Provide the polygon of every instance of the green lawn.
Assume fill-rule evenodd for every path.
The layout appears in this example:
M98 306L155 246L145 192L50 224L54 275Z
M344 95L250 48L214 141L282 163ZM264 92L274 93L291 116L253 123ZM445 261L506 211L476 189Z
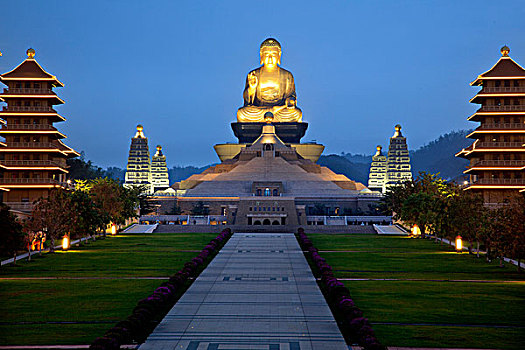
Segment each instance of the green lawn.
M198 254L194 252L181 252L180 250L200 250L217 234L191 234L155 233L153 234L127 234L96 241L83 247L75 247L69 251L35 257L32 262L20 261L19 267L5 266L0 269L0 314L3 318L0 322L0 345L57 344L88 344L116 323L130 314L137 301L149 295L164 280L152 279L129 279L135 277L167 277L181 268L184 263ZM34 277L49 277L58 279L38 279ZM36 322L33 324L18 324L25 322ZM71 324L53 322L79 322Z
M449 247L426 240L372 235L328 235L308 234L319 250L340 251L320 253L333 268L337 278L387 279L401 279L384 281L343 281L350 291L354 300L373 324L379 338L385 345L394 346L522 349L525 339L525 273L517 274L515 266L508 265L500 269L498 262L487 263L484 258L477 258L466 253L458 254ZM449 280L480 280L501 281L496 283L473 282L453 282Z

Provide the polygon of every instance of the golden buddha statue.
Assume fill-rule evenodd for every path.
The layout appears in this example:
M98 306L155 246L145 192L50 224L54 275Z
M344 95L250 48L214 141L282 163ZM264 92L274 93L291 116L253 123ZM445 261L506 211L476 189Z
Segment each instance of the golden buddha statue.
M296 97L294 79L292 73L280 67L281 50L281 46L277 39L269 38L264 40L260 47L260 54L262 66L249 72L247 76L243 95L244 101L244 106L238 109L237 116L237 122L265 122L264 114L270 111L273 115L273 122L302 122L302 111L296 105Z

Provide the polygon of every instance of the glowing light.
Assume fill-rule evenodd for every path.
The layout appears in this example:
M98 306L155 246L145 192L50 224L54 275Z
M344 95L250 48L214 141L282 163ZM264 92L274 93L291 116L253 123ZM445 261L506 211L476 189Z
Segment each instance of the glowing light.
M462 238L459 234L456 238L455 243L456 250L458 253L462 251L463 247L462 240Z
M466 179L463 184L466 186L467 184L468 186L468 182L469 183Z
M62 240L62 249L65 251L69 249L70 247L70 241L69 236L65 235Z
M116 226L115 224L112 224L111 229L111 235L116 235L117 231Z
M416 236L421 235L421 231L417 224L413 225L412 229L411 230L412 235Z

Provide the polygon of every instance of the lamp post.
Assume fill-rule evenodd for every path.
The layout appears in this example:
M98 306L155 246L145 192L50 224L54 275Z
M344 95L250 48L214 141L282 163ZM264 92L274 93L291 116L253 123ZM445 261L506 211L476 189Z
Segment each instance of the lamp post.
M462 238L459 234L456 238L455 243L456 252L459 253L463 252L462 251L462 246L463 248L462 242Z

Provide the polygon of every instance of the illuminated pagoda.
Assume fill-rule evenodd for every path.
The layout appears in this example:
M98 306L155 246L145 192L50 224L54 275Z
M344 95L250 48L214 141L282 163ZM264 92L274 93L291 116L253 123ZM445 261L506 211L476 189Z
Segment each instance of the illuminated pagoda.
M395 133L390 139L389 148L387 158L387 165L385 181L385 189L391 186L396 186L412 179L411 167L410 162L409 153L406 141L406 137L403 136L401 132L401 125L395 125Z
M475 140L472 145L455 155L470 160L469 168L464 172L470 175L470 180L466 187L467 190L473 190L482 193L486 205L499 205L514 191L525 191L525 69L509 57L510 49L505 45L501 50L502 56L492 68L479 76L470 85L482 88L469 102L482 105L468 120L481 123L472 133L466 136Z
M151 177L152 181L153 191L160 191L165 190L169 187L169 183L168 170L166 162L166 156L162 152L162 147L158 144L156 154L152 157L151 168Z
M124 186L128 187L133 186L144 186L147 193L152 193L153 191L151 173L150 153L149 152L148 141L143 132L143 125L137 125L137 131L135 135L131 140L130 149L128 159L127 169L126 169Z
M386 175L387 165L387 158L382 152L382 148L379 144L376 148L376 152L372 159L369 176L368 188L373 191L384 192Z
M79 156L77 152L64 144L61 140L67 137L52 124L66 120L52 106L65 103L54 93L53 88L65 86L56 77L46 72L35 60L35 50L27 49L27 59L14 69L0 76L0 81L9 87L0 94L0 101L7 103L0 112L0 117L5 120L0 131L0 136L5 137L5 144L0 142L0 187L9 191L3 191L3 201L14 210L30 212L33 202L41 197L46 197L50 189L58 187L63 188L68 188L67 177L68 172L66 162L67 158Z

